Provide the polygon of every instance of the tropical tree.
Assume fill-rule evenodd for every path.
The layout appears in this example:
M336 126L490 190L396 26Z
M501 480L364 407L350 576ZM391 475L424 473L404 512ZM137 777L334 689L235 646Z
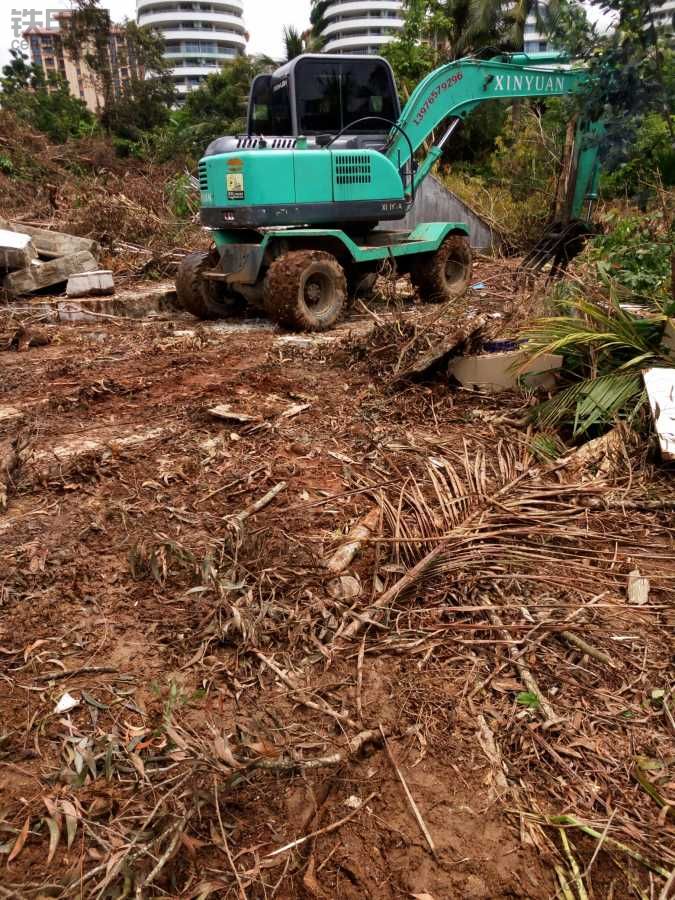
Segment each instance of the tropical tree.
M53 74L47 80L40 66L27 63L27 57L16 50L11 50L11 62L3 68L0 80L2 107L10 111L33 128L46 134L54 141L62 143L70 138L89 133L96 127L96 121L81 100L72 96L67 83L59 75Z
M285 26L283 30L283 37L285 52L285 61L291 61L304 52L304 42L303 37L295 27L291 26Z

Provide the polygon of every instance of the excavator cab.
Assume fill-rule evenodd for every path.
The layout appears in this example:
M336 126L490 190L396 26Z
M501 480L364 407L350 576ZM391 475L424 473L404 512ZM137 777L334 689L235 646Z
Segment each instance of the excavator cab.
M270 137L307 137L309 145L321 144L323 135L333 138L345 131L344 139L339 138L335 143L352 149L379 148L383 146L392 126L400 117L400 105L392 69L384 58L348 55L308 54L296 58L270 74L259 75L253 82L248 108L248 135Z

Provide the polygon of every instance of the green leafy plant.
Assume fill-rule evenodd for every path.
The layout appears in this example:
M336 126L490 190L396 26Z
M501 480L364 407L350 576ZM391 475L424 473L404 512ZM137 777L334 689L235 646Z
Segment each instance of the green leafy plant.
M195 191L187 174L178 174L166 184L166 190L167 199L172 213L178 218L186 218L191 217L197 213L199 209L199 194Z
M14 165L12 161L8 156L4 155L0 155L0 170L3 174L11 176L11 175L15 174L15 169Z
M540 699L535 693L527 691L529 692L521 692L517 695L516 700L518 704L532 710L538 710L540 707Z
M620 215L616 212L610 212L606 218L608 232L593 239L587 251L587 258L594 267L599 281L608 288L617 287L628 297L639 299L644 298L657 305L670 289L671 259L675 243L675 237L662 211L658 210L648 215Z

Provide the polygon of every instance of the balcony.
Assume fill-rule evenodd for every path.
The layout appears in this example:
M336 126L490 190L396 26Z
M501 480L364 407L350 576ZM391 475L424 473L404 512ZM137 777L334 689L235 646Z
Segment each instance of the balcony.
M197 14L176 11L174 12L143 13L139 15L139 26L153 26L162 31L174 23L197 20L201 22L229 25L233 26L233 30L245 30L243 18L231 14L219 13L209 13L201 12Z
M160 1L162 0L137 0L137 9L140 14L146 8L160 5L165 6L174 5L177 12L181 12L185 16L191 16L195 17L204 13L198 9L188 10L179 10L180 0L176 0L174 4L168 0ZM243 0L227 0L222 5L226 7L238 9L243 12L244 8ZM210 5L219 6L218 0L203 0Z
M172 76L179 79L189 77L197 77L204 78L219 71L220 67L206 66L185 66L172 69Z
M396 12L400 16L402 12L403 4L398 0L345 0L345 2L340 2L334 3L328 6L323 16L325 20L330 20L333 16L377 10Z
M162 35L166 41L173 40L185 41L194 40L215 41L232 44L241 49L246 48L246 38L244 34L232 31L206 31L199 29L184 29L170 28L172 29L162 30Z
M351 19L328 24L324 29L322 33L327 39L333 35L348 31L357 31L363 34L370 29L377 28L390 28L398 30L402 29L404 25L404 20L400 18L369 17L365 18ZM390 36L389 40L393 39L394 36Z
M396 35L375 35L362 33L351 37L334 39L326 44L323 49L323 52L328 53L339 51L358 51L365 47L375 46L380 47L386 45L396 38Z

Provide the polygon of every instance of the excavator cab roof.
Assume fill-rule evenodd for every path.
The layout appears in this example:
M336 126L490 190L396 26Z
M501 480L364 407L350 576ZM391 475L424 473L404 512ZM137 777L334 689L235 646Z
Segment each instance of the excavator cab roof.
M350 134L375 135L388 133L391 126L381 120L396 122L400 115L400 105L392 69L388 62L380 57L350 55L304 54L285 64L273 73L260 75L254 80L250 95L248 117L248 134L271 136L314 136L322 134L334 135L356 122Z

